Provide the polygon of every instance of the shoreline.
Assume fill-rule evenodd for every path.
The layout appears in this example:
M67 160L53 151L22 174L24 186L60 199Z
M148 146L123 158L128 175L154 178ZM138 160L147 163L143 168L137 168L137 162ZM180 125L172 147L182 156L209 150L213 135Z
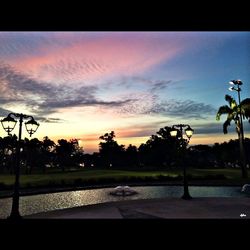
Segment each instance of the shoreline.
M73 186L55 187L45 187L25 189L20 189L20 197L23 196L29 196L33 195L46 194L63 192L76 191L96 189L105 188L113 188L120 185L127 185L132 187L135 186L183 186L183 182L181 181L163 182L157 181L159 182L126 182L101 184L97 184L82 186ZM212 180L202 181L196 181L192 180L194 181L189 181L189 186L237 186L242 187L245 183L244 184L237 182L237 183L233 181ZM0 199L8 198L12 198L13 190L1 190L0 195Z

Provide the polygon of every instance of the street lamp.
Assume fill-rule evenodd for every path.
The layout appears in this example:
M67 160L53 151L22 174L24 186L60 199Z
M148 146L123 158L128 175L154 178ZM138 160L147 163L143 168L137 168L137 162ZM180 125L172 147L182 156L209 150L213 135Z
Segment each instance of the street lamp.
M240 86L243 84L241 80L232 80L229 83L229 84L234 86L229 87L229 90L232 91L237 91L238 95L239 111L240 121L239 119L240 135L239 141L240 145L240 151L242 164L243 174L246 178L247 177L246 162L244 147L244 136L243 123L242 114L241 103L241 99L240 95L241 89L239 86Z
M21 216L19 212L19 187L20 167L20 152L21 144L22 128L22 124L24 119L31 119L25 123L25 125L27 132L31 135L36 132L40 124L36 122L33 117L28 115L15 113L10 113L7 117L1 120L1 123L5 131L10 135L10 132L14 129L17 122L12 116L19 118L19 134L16 153L15 175L15 179L13 197L12 208L10 216L7 218L12 219L19 219L22 217Z
M170 135L173 137L177 137L178 135L178 131L181 136L181 145L180 143L181 148L183 171L184 189L184 193L182 197L182 199L188 200L192 199L191 195L189 193L188 186L188 182L186 172L186 166L184 162L183 161L184 151L185 143L183 137L183 129L186 128L185 131L185 133L188 139L188 143L192 136L194 131L189 125L185 124L179 124L177 125L173 125L171 131L170 130Z

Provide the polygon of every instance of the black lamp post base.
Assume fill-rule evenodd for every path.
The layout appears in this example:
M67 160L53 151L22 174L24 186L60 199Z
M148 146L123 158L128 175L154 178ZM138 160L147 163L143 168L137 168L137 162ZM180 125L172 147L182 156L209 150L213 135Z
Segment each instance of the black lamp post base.
M22 219L22 216L18 213L14 214L16 213L14 213L7 217L8 220L13 220L11 221L18 220Z
M185 194L185 192L181 198L185 200L191 200L192 198L189 193Z

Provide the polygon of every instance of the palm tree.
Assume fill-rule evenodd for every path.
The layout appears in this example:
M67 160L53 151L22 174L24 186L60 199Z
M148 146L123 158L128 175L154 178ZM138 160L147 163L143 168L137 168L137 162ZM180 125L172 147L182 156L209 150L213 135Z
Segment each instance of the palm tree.
M248 175L246 165L246 156L245 156L243 143L244 141L243 125L241 122L241 115L243 119L249 119L249 123L250 121L250 98L247 98L240 102L239 106L234 98L233 98L229 95L225 95L225 99L229 104L230 105L225 105L220 107L218 111L216 116L216 120L220 120L220 116L226 113L227 117L227 118L223 125L223 130L224 134L228 134L228 126L230 126L232 121L234 121L236 126L236 131L238 135L240 147L241 156L242 164L241 163L242 171L242 177L247 179Z

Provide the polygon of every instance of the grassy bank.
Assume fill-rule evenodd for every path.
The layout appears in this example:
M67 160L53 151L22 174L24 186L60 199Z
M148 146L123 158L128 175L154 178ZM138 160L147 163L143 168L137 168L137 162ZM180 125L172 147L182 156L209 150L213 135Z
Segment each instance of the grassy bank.
M97 170L85 169L78 171L58 172L43 174L21 175L20 180L20 185L21 189L62 188L70 188L98 186L116 184L130 184L139 183L148 184L152 183L177 184L182 184L182 171L178 169L159 171L134 171L112 170ZM240 169L189 169L188 172L190 184L206 185L242 185L246 183L250 183L250 177L246 180L242 179ZM14 179L14 175L0 175L0 191L11 190L13 187Z
M20 186L24 188L27 187L37 187L61 185L75 185L94 184L110 182L118 182L134 180L155 180L161 178L177 179L181 179L181 173L178 171L133 171L111 170L82 170L80 171L61 172L45 174L21 175L20 180ZM13 185L14 181L14 175L2 175L0 178L0 187L3 186L9 187Z

